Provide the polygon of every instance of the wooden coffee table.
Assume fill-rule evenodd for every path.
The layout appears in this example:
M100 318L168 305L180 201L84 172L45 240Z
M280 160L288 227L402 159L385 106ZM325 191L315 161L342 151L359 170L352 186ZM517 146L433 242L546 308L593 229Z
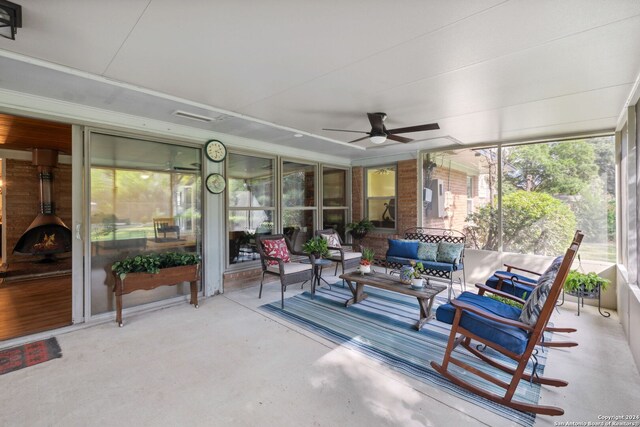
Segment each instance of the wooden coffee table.
M413 290L410 285L402 283L397 276L376 272L369 274L361 274L358 272L353 272L340 275L339 277L346 281L354 297L345 302L346 307L359 302L367 298L368 294L364 293L363 289L365 285L396 292L401 294L413 296L417 298L420 306L420 318L415 327L419 331L425 323L433 317L431 310L436 295L441 292L447 289L447 285L433 284L427 284L422 290Z

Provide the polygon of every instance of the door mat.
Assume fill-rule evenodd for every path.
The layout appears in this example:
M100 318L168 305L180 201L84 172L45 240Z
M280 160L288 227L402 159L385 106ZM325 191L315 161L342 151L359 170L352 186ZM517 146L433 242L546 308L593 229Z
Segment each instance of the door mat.
M62 357L61 349L55 337L3 350L0 350L0 375L48 361L49 360Z

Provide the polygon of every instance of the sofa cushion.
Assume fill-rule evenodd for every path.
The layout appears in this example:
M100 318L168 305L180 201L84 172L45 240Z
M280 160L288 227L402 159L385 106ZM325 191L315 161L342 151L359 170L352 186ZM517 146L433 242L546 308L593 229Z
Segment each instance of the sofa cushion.
M312 264L305 264L297 262L288 262L283 264L284 274L289 274L312 269ZM280 273L278 265L268 265L267 270L278 274Z
M460 326L479 337L484 338L499 345L504 348L517 354L522 354L526 348L528 341L528 332L523 329L502 324L473 313L463 311L460 321ZM503 303L494 299L469 292L463 292L456 300L478 307L495 315L512 320L517 321L521 313L519 309ZM455 315L455 308L450 304L442 304L436 311L436 319L452 325Z
M503 280L502 288L501 290L522 299L527 299L530 295L537 282L536 280L523 275L517 274L512 272L497 270L485 283L486 285L495 289L497 288L500 279L496 276L498 274L510 277L516 277L519 281L526 282L526 284L518 283L513 284L511 280Z
M436 261L438 249L438 243L431 243L419 242L418 246L418 250L417 257L422 260L427 261Z
M348 260L356 258L361 258L362 254L359 252L354 252L344 251L344 260ZM340 251L334 251L330 250L329 253L331 254L327 257L327 259L339 261L341 260L341 255Z
M418 247L418 240L410 240L388 239L388 246L387 256L399 257L413 259L417 259Z
M397 257L391 256L387 256L385 260L389 263L398 263L403 265L407 265L411 264L411 261L416 262L421 262L425 270L429 270L448 271L448 272L460 270L464 267L461 263L456 265L448 263L425 261L417 259L411 258Z
M455 264L459 263L464 244L458 243L439 242L436 261Z
M539 316L545 303L558 272L562 263L563 257L561 256L555 259L544 273L539 278L536 286L532 292L530 297L527 299L520 316L520 321L529 325L534 326L537 322Z

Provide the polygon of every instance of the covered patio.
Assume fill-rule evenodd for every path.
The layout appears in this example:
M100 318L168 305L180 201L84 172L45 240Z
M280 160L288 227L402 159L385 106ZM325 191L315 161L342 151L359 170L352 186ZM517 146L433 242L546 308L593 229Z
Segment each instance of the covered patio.
M178 6L164 0L20 2L0 1L0 351L55 337L63 357L0 375L4 393L0 425L518 425L522 426L622 422L640 426L640 332L639 240L640 3L634 0L538 2L492 0L390 4L386 2L183 2ZM601 291L581 301L565 291L549 322L578 332L547 335L551 341L576 341L578 347L537 348L529 363L544 365L544 375L568 381L568 387L535 386L524 381L518 392L534 403L564 408L562 416L522 414L461 390L429 367L444 357L450 325L429 316L439 307L512 264L542 274L568 247L577 229L585 233L572 271L602 279ZM370 299L361 301L341 284L340 251L373 252L371 265L379 272L397 268L398 258L441 264L427 275L444 286L428 299L365 287ZM198 281L156 286L122 294L122 279L111 267L121 260L168 253L197 260ZM288 284L281 303L280 262L267 263L260 241L281 235L299 271L320 286L312 297L310 282ZM416 228L463 236L456 242L414 242L411 256L389 254L390 246L411 240ZM340 245L324 256L322 270L302 248L324 230L333 230ZM43 215L56 224L24 249L17 246ZM345 269L352 273L360 255L353 254ZM126 319L122 328L115 326L116 312Z

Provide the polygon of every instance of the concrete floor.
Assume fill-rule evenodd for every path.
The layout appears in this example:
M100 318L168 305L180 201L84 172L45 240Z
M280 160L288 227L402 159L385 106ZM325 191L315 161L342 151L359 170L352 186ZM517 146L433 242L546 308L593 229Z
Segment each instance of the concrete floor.
M279 299L279 284L267 284L262 299L258 300L257 286L233 291L202 301L198 311L186 304L126 318L125 328L117 328L113 322L58 336L64 358L0 376L0 425L5 426L330 426L408 426L511 425L503 418L392 370L354 351L345 349L259 310L257 306ZM568 336L581 344L576 349L551 349L545 374L569 380L569 386L562 389L543 387L541 403L564 407L565 415L561 417L538 416L536 425L545 426L564 421L599 422L598 416L621 415L640 415L640 376L631 356L615 313L607 320L587 306L577 318L575 304L565 304L552 319L557 325L578 327L579 332ZM301 291L292 285L286 293L290 296Z

